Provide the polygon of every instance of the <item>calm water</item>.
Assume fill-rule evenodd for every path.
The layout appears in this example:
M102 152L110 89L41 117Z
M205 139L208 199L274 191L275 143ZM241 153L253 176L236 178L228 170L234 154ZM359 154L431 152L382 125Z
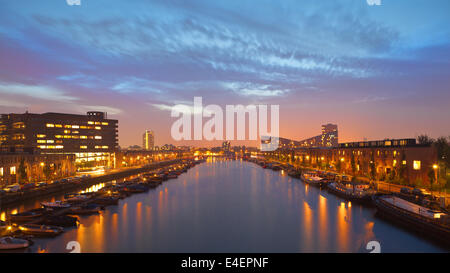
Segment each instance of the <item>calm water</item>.
M197 166L184 173L177 179L167 181L157 188L146 193L134 195L120 201L119 205L108 207L101 215L81 217L81 225L76 229L71 229L55 239L36 239L31 251L68 252L65 247L69 241L79 241L82 252L368 252L365 248L368 241L375 240L381 242L381 252L445 252L446 250L373 216L376 210L347 202L325 191L307 185L282 173L264 169L249 162L212 159L207 162Z

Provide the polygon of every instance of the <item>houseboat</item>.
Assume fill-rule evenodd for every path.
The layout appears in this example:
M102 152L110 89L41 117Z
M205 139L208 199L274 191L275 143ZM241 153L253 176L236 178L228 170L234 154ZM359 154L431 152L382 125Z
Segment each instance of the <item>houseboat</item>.
M353 201L364 204L369 205L372 203L372 196L376 193L374 190L370 189L369 185L365 184L358 183L352 182L332 182L327 185L327 190L333 193L338 196L343 198L347 200Z
M377 209L377 215L390 219L394 222L427 236L435 239L439 242L448 246L450 246L450 215L442 211L434 210L430 209L408 201L393 195L376 195L372 198Z

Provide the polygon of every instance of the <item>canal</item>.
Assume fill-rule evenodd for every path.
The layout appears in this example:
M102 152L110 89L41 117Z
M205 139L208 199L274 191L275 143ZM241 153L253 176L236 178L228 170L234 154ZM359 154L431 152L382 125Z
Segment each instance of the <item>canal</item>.
M70 241L78 241L81 247L81 252L282 252L369 252L366 248L368 241L378 241L381 246L381 252L446 252L446 250L375 216L375 209L347 202L323 190L309 186L280 172L263 169L253 163L212 158L182 174L176 179L170 180L147 193L137 194L120 201L118 206L109 206L99 215L80 217L80 224L78 228L68 229L64 234L52 239L36 239L29 252L70 252L65 248Z

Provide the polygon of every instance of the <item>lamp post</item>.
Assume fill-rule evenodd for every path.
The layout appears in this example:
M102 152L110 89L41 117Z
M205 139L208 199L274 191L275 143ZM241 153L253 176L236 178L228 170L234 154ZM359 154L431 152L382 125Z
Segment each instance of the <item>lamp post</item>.
M440 189L438 181L438 172L439 166L436 164L434 164L433 167L435 174L435 180L438 185L439 191L439 198L441 194L440 192Z

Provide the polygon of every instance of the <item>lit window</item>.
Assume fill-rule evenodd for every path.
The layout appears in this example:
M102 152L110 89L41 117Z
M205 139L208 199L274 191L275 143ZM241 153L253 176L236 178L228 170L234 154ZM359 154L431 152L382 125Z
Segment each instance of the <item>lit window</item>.
M60 128L64 127L60 124L55 124L55 127Z
M62 149L65 147L62 145L58 145L54 147L57 149Z
M14 166L12 167L10 167L10 173L11 175L15 175L16 173L16 167Z
M80 139L87 139L87 136L80 136Z
M79 125L72 125L72 128L77 129L81 128L80 127Z
M37 143L46 143L46 140L37 140Z
M25 128L25 124L22 122L17 122L13 124L13 128L16 129L18 129Z
M54 143L54 140L48 140L45 142L50 143Z
M56 126L53 124L46 124L46 127L52 128Z
M47 136L44 134L39 134L38 133L37 138L44 138Z
M421 161L415 160L413 162L413 169L416 170L420 170L421 168Z
M108 149L110 147L106 146L102 146L103 149Z
M393 160L393 166L395 167L397 164L397 160Z
M68 130L64 130L65 135L66 134L68 134L72 131Z
M55 135L55 138L63 138L63 136L61 135Z
M93 125L95 123L92 121L88 121L89 126L90 125Z
M101 127L100 126L96 126L95 129L97 130L101 130Z
M102 136L95 136L95 139L102 139Z
M64 128L71 128L73 126L69 125L64 125Z
M0 168L0 176L3 176L4 174L4 169L3 168L4 167Z
M101 124L106 126L110 124L107 122L102 122Z
M87 149L87 146L80 146L81 149Z

